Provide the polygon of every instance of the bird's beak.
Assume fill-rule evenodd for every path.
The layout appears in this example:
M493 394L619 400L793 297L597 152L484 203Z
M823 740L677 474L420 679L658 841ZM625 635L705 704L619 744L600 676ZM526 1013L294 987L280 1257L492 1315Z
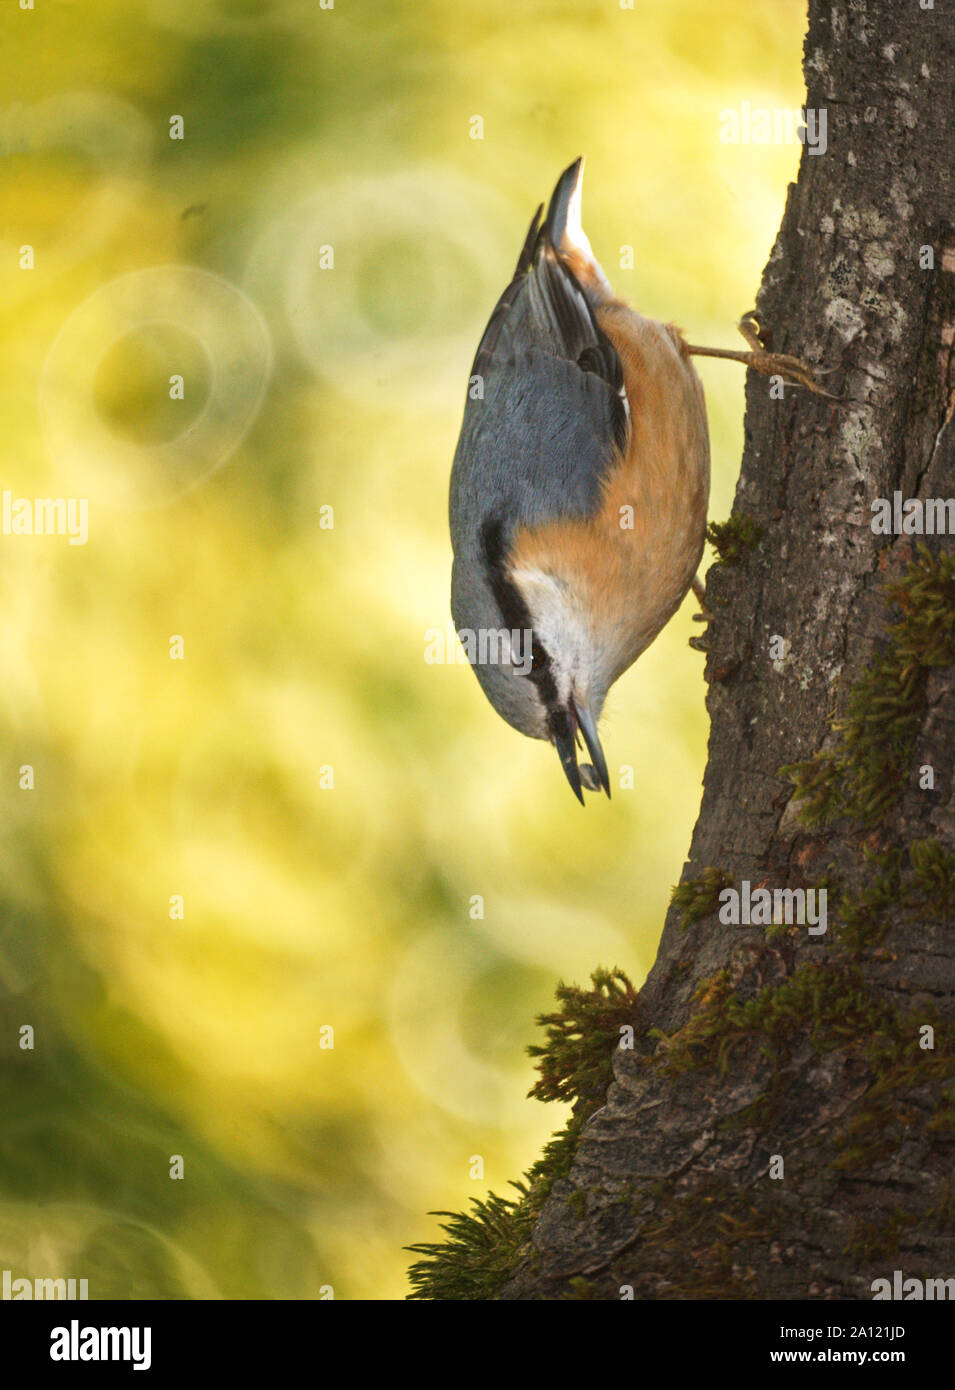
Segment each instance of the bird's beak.
M565 728L553 735L553 741L556 748L567 779L574 793L581 804L585 804L582 789L581 777L577 763L575 741L575 730L572 721L568 719Z
M600 785L610 798L610 786L608 770L593 716L588 706L571 699L567 724L553 735L553 740L569 783L579 801L584 804L581 774L576 755L575 736L578 727L582 733Z
M575 701L572 706L576 712L577 720L601 786L609 799L611 795L609 777L605 756L601 746L594 719L589 706Z

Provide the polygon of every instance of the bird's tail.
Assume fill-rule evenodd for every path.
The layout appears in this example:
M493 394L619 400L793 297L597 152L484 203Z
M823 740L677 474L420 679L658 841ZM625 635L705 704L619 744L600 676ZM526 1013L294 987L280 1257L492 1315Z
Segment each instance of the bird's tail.
M608 281L595 257L581 221L582 185L585 159L581 156L565 170L558 180L552 195L542 229L542 237L569 267L594 303L599 304L613 297Z

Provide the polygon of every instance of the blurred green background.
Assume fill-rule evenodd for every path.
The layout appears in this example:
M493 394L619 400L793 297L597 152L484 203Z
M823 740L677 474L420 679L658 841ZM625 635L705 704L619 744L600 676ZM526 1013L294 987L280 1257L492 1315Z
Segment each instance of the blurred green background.
M166 1297L401 1298L410 1243L435 1237L431 1208L457 1208L518 1176L565 1117L524 1097L533 1077L524 1050L559 978L584 981L598 963L645 977L697 813L706 742L701 657L689 648L691 601L611 695L603 738L613 776L632 765L636 787L577 806L552 751L503 725L464 666L425 664L425 632L448 624L447 482L474 348L537 205L578 152L588 154L584 225L615 287L644 312L680 323L694 342L738 347L734 321L752 305L799 147L723 144L721 109L800 104L804 6L791 0L669 0L396 4L305 0L77 0L23 10L9 0L0 17L2 200L0 214L2 486L14 495L88 498L90 540L0 535L0 717L3 739L0 954L0 1264L15 1276L87 1277L91 1297ZM741 447L742 369L702 361L713 437L713 519L729 514Z

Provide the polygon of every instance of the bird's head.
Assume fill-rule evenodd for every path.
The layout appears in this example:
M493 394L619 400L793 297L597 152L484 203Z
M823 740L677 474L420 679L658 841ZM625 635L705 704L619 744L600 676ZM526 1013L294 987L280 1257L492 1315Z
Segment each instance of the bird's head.
M486 566L481 586L466 577L452 588L452 599L459 636L487 697L502 718L523 734L552 742L574 793L583 804L582 786L610 794L609 774L596 727L613 674L610 670L607 647L585 610L580 585L563 578L558 569L513 564L503 555L500 530L492 523L484 529ZM582 741L592 761L578 764L577 748Z

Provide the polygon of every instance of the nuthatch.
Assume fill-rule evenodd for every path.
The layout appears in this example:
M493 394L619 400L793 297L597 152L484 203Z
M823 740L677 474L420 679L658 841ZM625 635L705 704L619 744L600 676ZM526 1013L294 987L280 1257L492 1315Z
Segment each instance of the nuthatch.
M560 176L542 224L540 207L532 220L513 279L497 303L477 351L450 484L450 526L454 554L451 594L452 617L485 693L497 712L521 733L553 742L571 787L583 804L582 785L610 793L610 779L596 728L609 688L650 644L680 605L694 579L703 550L709 486L709 442L703 388L690 360L691 351L740 359L762 370L794 359L691 348L677 328L640 315L615 296L581 227L582 158ZM582 735L593 765L576 763L578 736ZM509 635L499 643L479 640L488 633Z

